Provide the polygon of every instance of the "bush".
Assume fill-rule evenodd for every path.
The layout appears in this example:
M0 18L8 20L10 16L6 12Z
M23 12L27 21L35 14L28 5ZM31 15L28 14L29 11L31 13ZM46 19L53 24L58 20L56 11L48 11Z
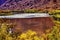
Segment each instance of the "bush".
M60 40L60 30L59 32L60 29L56 26L54 26L50 34L49 32L47 35L47 38L50 40Z
M17 35L19 36L9 33L10 32L6 30L8 30L8 27L6 23L2 23L0 30L0 40L40 40L40 38L38 37L36 32L29 30L27 32Z
M39 40L41 39L37 36L36 32L29 30L25 33L22 33L21 35L17 37L19 40Z

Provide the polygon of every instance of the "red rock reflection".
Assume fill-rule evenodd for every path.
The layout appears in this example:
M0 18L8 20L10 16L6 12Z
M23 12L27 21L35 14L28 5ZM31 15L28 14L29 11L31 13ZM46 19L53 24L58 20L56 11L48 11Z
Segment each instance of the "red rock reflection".
M50 29L54 26L54 24L52 20L52 18L48 17L42 17L38 18L30 18L26 19L28 18L22 19L23 18L19 19L18 18L16 19L5 19L3 20L9 24L10 23L15 24L13 23L17 24L13 27L13 32L19 32L17 33L22 32L24 32L28 30L32 30L37 32L38 33L42 32L45 33L45 30ZM10 21L7 21L8 20Z

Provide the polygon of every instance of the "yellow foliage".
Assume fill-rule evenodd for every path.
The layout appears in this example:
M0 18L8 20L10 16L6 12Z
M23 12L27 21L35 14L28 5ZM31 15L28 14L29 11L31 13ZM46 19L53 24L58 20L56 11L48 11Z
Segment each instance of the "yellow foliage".
M60 10L52 10L52 12L57 12L55 13L60 12Z
M48 12L50 14L56 14L60 13L60 10L53 10Z
M36 35L36 32L31 31L33 30L28 30L26 33L27 35L32 36Z
M41 39L39 38L37 37L39 36L34 36L34 40L42 40L42 37Z
M17 37L21 39L26 39L27 38L27 34L23 33L19 36Z
M18 37L19 40L39 40L41 39L37 36L36 32L29 30L25 33L23 33L19 36Z
M45 40L44 37L41 37L40 40Z
M36 9L27 9L23 11L26 13L35 13L40 12Z
M10 35L6 35L6 40L13 40L13 39Z

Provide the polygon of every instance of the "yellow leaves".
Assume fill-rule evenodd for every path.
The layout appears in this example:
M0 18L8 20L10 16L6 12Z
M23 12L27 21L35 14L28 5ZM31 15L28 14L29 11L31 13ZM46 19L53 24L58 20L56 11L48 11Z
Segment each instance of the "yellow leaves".
M23 33L19 36L17 37L21 39L26 39L27 38L27 34Z
M4 22L1 27L4 28L6 27L6 24Z
M47 12L50 14L54 14L52 15L56 14L60 14L60 10L54 10Z
M40 40L44 40L44 37L41 37Z
M27 9L23 11L26 13L35 13L40 12L38 10L34 8L35 9Z
M60 12L60 10L53 10L50 12Z
M60 40L60 35L59 34L60 30L59 32L60 29L56 26L54 26L51 32L46 34L49 39L50 40Z
M56 26L60 26L60 10L53 10L50 12L48 13L51 14L54 19L55 20L53 20Z
M39 40L41 39L37 36L34 36L34 40Z
M21 35L17 37L18 39L19 40L39 40L41 39L37 36L36 32L32 31L33 30L29 30L25 33L22 33Z
M1 33L3 34L7 32L6 29L7 31L7 26L4 22L1 26Z
M6 40L13 40L13 38L9 35L7 35L6 38Z
M60 10L52 10L55 12L60 12Z
M13 40L12 37L7 37L6 40Z
M27 35L32 36L36 35L36 32L29 30L26 32Z

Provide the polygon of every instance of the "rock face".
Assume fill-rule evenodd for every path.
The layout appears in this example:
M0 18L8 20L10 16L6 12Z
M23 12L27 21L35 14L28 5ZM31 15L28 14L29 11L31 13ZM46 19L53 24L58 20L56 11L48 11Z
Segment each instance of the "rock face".
M32 30L37 32L38 34L45 33L45 31L49 29L50 31L51 29L54 25L53 20L52 22L53 19L49 17L40 17L38 18L30 18L26 19L28 18L24 19L9 19L5 20L7 19L2 19L6 22L7 21L8 25L10 23L15 24L16 22L16 24L12 29L13 32L17 33L24 32L28 30ZM8 21L7 20L10 20L10 22Z
M8 0L3 3L5 4L0 5L0 9L3 10L21 10L28 9L32 9L45 10L49 10L56 9L60 9L60 0Z

